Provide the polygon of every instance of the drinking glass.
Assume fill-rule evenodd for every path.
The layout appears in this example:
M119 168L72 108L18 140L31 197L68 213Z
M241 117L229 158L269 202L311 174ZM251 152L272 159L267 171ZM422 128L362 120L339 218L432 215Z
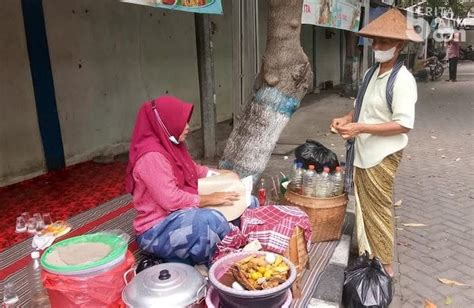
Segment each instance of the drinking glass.
M26 226L26 222L23 217L24 216L18 216L16 220L16 231L17 233L21 233L26 232L27 228Z
M52 222L52 221L50 213L44 213L43 215L43 219L45 226L47 226L53 223Z
M30 217L29 212L23 212L21 215L23 218L26 223L28 221Z
M43 220L42 216L41 215L39 219L36 219L36 230L37 232L41 232L44 229L45 225L44 221Z
M33 217L28 220L27 228L27 232L31 233L35 233L36 231L36 227L37 223L36 218Z
M10 282L4 285L3 303L8 306L16 304L18 302L19 298L15 290L14 284Z

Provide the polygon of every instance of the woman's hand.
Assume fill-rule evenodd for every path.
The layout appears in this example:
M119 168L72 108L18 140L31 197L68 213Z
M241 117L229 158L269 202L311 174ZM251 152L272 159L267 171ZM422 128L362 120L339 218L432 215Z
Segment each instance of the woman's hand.
M221 174L234 174L238 176L239 175L235 172L231 170L223 169L222 169L215 170Z
M337 129L342 138L346 140L351 139L362 133L363 133L363 124L361 123L349 123L342 126Z
M200 203L199 207L211 206L228 205L233 205L233 202L238 200L239 198L239 194L235 192L217 192L207 195L201 195L200 198Z

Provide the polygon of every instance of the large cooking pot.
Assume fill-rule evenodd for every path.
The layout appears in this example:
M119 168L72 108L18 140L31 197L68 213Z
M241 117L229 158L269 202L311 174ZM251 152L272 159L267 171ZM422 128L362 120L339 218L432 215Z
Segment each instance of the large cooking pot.
M217 291L220 301L221 307L232 308L278 308L282 307L288 298L288 292L296 278L297 270L293 263L288 259L283 257L283 261L290 267L290 274L287 281L276 287L264 290L242 290L234 289L224 284L220 281L228 271L232 265L250 255L265 255L267 252L238 252L226 256L216 261L211 267L209 271L209 279L212 285Z
M164 263L148 268L137 274L132 280L124 289L122 293L122 298L127 307L139 308L168 307L172 308L183 307L205 307L204 299L205 299L207 288L206 282L202 275L193 267L185 264L177 263ZM127 282L128 273L125 273L124 278Z

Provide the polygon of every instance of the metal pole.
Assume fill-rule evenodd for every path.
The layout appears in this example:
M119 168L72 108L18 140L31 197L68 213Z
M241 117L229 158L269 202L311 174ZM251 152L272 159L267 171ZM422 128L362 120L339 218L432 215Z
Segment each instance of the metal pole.
M340 84L343 85L344 83L344 65L345 55L344 42L345 30L338 30L339 34L339 46L340 66Z
M316 26L312 26L312 32L313 36L312 38L313 52L312 57L313 55L313 75L314 73L313 80L313 93L320 93L317 82L318 83L317 75L318 69L317 71L318 61L317 42L318 41L317 30Z
M209 14L195 14L195 26L199 79L201 110L201 125L203 133L204 159L213 159L216 155L216 101L214 83L214 66L212 50L213 45L212 40Z
M369 51L367 43L367 39L364 39L363 51L362 68L362 73L360 77L361 78L362 78L364 73L368 68L368 51ZM364 0L364 18L363 25L366 26L370 21L370 0Z

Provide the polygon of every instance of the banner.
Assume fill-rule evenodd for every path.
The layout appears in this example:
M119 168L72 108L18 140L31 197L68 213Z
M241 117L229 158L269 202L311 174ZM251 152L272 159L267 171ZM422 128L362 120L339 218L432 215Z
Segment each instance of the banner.
M361 3L356 0L304 0L302 19L302 23L334 28L356 32L359 30L361 10Z
M121 2L130 3L149 6L160 8L175 10L197 13L210 14L223 14L221 0L120 0Z

